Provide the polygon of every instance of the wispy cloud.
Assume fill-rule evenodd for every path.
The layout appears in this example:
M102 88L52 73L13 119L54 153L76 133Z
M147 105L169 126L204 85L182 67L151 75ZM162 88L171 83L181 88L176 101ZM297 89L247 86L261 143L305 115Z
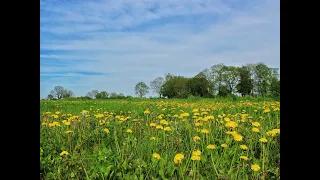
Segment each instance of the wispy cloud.
M133 1L125 0L91 1L59 0L52 1L41 0L40 5L41 12L40 19L40 57L41 97L45 97L55 85L61 85L72 90L78 95L84 95L91 89L106 90L110 92L120 92L130 95L134 94L134 86L139 81L149 82L158 76L162 76L167 72L191 77L205 68L218 63L223 63L229 65L239 65L250 63L263 62L270 66L280 68L280 16L279 1L273 0L240 0L216 1L195 0L191 1L183 0L141 0Z

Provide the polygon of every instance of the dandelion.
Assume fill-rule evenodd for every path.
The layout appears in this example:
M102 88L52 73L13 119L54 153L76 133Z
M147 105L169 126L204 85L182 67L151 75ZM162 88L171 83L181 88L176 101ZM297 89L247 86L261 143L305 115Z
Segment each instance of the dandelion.
M160 160L161 157L160 156L158 153L153 153L152 157L153 155L153 158Z
M180 164L182 160L183 158L184 160L184 155L180 153L179 153L175 155L174 159L174 163L176 164Z
M73 132L74 131L68 130L64 133L68 134Z
M163 126L162 125L158 125L157 124L156 129L163 129Z
M234 134L233 136L235 141L242 141L243 140L243 136L242 136L238 134Z
M200 156L194 155L192 155L191 160L195 160L200 161Z
M167 131L171 131L171 128L170 127L166 127L162 130Z
M69 153L66 151L62 151L60 154L60 156L68 155Z
M150 123L150 127L154 127L158 124L155 123Z
M225 126L229 128L236 128L238 125L236 122L232 121L228 121Z
M248 150L248 147L245 145L240 145L240 148L243 150Z
M199 150L194 150L192 153L193 156L200 156L201 155L201 151Z
M215 149L216 148L215 145L211 144L210 144L206 147L209 149Z
M266 108L266 110L265 108L263 112L266 113L270 112L270 108Z
M251 169L254 171L259 171L260 170L260 166L256 164L252 164L254 165L251 165Z
M208 134L210 132L206 129L202 129L201 132L201 133Z
M221 147L226 148L227 146L227 144L221 144Z
M150 110L148 109L147 108L144 112L144 114L150 114Z
M193 139L194 143L195 142L201 139L199 136L194 136Z
M259 141L264 143L268 141L266 138L260 138Z
M248 160L248 157L246 156L240 156L240 159L242 159L246 161Z
M156 137L151 137L151 140L154 141L156 140Z
M257 128L252 128L252 131L255 132L259 132L259 129Z
M133 130L129 129L125 132L132 133L132 131Z
M110 132L106 127L104 130L108 135Z
M252 122L252 125L256 127L259 127L260 125L260 123L258 122Z
M168 125L169 124L166 120L162 120L161 119L160 124Z

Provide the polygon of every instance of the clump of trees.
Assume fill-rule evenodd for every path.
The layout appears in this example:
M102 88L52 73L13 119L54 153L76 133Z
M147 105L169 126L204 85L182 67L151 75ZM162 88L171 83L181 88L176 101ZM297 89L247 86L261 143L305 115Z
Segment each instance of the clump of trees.
M57 87L53 87L55 88L49 92L51 93L47 96L47 99L60 99L67 98L75 96L74 95L73 91L66 89L61 86L55 86Z
M205 97L223 97L239 95L244 96L261 96L280 97L280 83L278 69L269 67L262 63L255 64L249 64L238 67L221 64L214 65L209 68L205 69L192 78L188 78L181 76L176 76L170 73L166 74L164 79L159 77L152 81L150 85L155 92L161 96L169 98L185 98L190 96Z
M259 63L255 64L249 64L239 67L231 66L227 66L223 64L217 64L203 70L193 77L189 78L182 76L177 76L169 73L165 74L165 77L158 77L150 82L150 88L145 82L138 82L135 87L135 94L140 98L148 94L151 89L153 93L158 95L159 98L186 98L191 96L211 98L216 97L239 96L266 96L276 98L280 98L280 76L277 68L271 68L263 63ZM122 93L118 94L114 92L109 93L105 91L92 90L87 93L85 97L80 97L86 99L118 99L131 98L131 96L126 96ZM50 93L46 99L60 99L73 97L74 93L70 90L65 89L61 86L56 86Z

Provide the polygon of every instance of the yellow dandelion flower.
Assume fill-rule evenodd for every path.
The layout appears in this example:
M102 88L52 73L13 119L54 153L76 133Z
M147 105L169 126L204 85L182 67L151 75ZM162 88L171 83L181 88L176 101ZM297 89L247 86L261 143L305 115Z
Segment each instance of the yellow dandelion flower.
M216 148L215 145L211 144L210 144L206 147L209 149L215 149Z
M162 125L158 125L157 124L156 129L163 129L163 126Z
M254 165L251 165L251 169L254 171L259 171L260 170L260 166L256 164L252 164Z
M252 122L252 125L256 127L259 127L260 125L260 123L258 122Z
M160 160L161 157L160 156L158 153L153 153L152 157L153 155L153 158Z
M263 112L266 113L270 112L270 108L266 108L266 110L265 108Z
M193 138L193 142L194 140L195 142L201 139L199 136L194 136Z
M171 131L171 128L170 127L166 127L162 130L167 131Z
M144 114L150 114L150 110L148 109L147 108L144 112Z
M184 160L184 155L180 153L179 153L175 155L174 159L174 163L176 164L180 164L182 160L183 158Z
M156 140L156 137L151 137L151 140L154 141Z
M259 132L259 129L257 128L252 128L252 131L255 132Z
M158 124L155 123L150 123L150 127L154 127Z
M133 130L129 129L125 132L132 133L132 131Z
M248 150L248 147L245 145L240 145L240 148L244 150Z
M201 133L208 134L210 132L206 129L202 129L201 132Z
M197 160L195 161L200 161L200 156L194 155L192 155L191 160L195 160L193 161Z
M242 136L238 134L234 134L233 136L235 141L242 141L243 140L243 136Z
M107 134L110 133L110 132L106 127L104 130Z
M192 153L193 156L200 156L201 155L201 151L199 150L194 150Z
M259 141L264 143L268 141L266 138L260 138Z
M160 124L168 125L169 124L166 120L162 120L161 119Z
M248 160L248 157L246 156L240 156L240 159L242 159L246 161Z
M225 126L229 128L236 128L238 125L236 122L232 121L228 121Z
M221 144L221 147L226 148L227 146L227 144Z
M60 154L60 156L68 155L69 153L66 151L62 151Z

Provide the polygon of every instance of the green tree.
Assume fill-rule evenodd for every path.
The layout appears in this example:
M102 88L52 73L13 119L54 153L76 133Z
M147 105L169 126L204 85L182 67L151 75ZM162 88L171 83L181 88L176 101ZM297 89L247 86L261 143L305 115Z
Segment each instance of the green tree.
M228 89L229 92L231 93L235 93L236 91L236 85L237 85L240 78L239 75L238 67L230 66L223 66L222 69L222 73L221 77L222 81Z
M188 80L187 85L188 91L191 95L195 96L206 97L210 97L212 94L210 83L206 78L203 73L199 73L199 74L192 78Z
M236 87L237 91L243 96L250 95L251 92L253 88L253 80L251 78L250 69L246 66L242 66L242 67L238 69L239 75L239 82Z
M140 82L136 84L135 89L135 94L139 96L140 98L144 96L148 93L150 88L143 82Z
M165 97L172 98L185 98L188 96L188 92L187 85L188 79L182 76L175 76L171 74L166 74L165 82L160 90L162 95Z
M96 94L96 99L104 99L108 98L108 93L105 91L103 91Z

